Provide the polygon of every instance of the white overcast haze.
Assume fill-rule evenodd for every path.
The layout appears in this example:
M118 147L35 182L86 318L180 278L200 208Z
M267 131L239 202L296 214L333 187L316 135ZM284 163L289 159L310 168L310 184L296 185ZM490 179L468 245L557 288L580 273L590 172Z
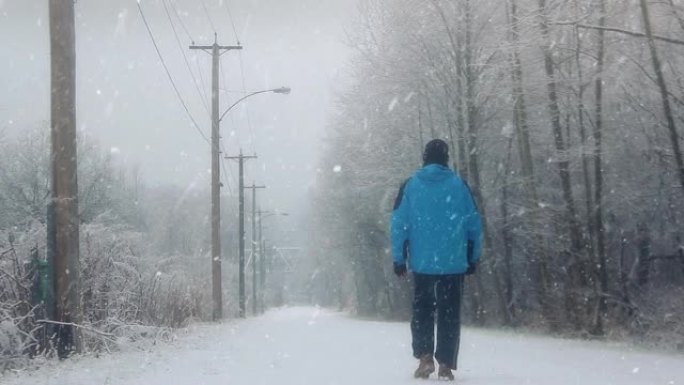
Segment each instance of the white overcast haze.
M257 95L233 110L221 124L223 147L229 155L235 155L241 147L245 153L258 153L259 159L248 163L246 181L269 185L270 189L261 194L266 210L297 211L303 204L316 172L320 141L332 103L332 93L344 81L341 72L350 53L345 43L345 31L354 12L354 0L203 0L207 10L197 0L172 0L189 34L170 10L181 43L210 108L211 62L208 53L187 50L191 36L196 44L211 45L215 27L220 45L235 45L238 37L244 48L243 52L231 51L222 56L221 93L221 111L242 95L238 92L289 86L294 91L288 96L273 94ZM77 123L80 130L93 137L119 161L139 166L148 185L209 186L210 147L193 126L175 95L140 16L135 0L78 0L76 4L77 62ZM7 133L46 123L49 119L49 67L48 2L41 0L0 0L0 41L3 47L0 68L0 127ZM209 115L193 82L160 0L141 0L141 5L172 76L191 112L206 135L210 134ZM226 160L229 186L221 191L224 195L237 193L237 164ZM235 27L230 23L229 8ZM244 89L241 66L244 70Z

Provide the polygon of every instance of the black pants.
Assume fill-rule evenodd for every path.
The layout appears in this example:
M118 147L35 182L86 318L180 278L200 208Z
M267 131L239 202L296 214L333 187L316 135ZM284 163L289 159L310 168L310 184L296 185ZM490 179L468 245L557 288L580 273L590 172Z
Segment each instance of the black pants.
M460 331L461 323L460 314L463 280L463 275L431 275L414 273L415 291L413 305L413 315L411 323L413 355L417 358L433 354L438 363L445 365L453 369L457 369L457 363L460 340ZM437 316L437 347L435 348L435 311Z

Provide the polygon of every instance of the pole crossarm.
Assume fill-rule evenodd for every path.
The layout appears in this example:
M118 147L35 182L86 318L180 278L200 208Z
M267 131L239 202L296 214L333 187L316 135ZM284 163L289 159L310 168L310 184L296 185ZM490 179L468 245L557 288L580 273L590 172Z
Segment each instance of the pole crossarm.
M222 55L227 52L233 50L241 50L244 48L241 46L223 46L216 44L210 45L190 45L188 49L195 50L201 50L209 54L214 55L215 51L217 57Z
M259 186L254 185L250 186L246 186L243 188L248 189L264 189L267 187L265 186Z
M241 50L244 48L241 46L226 46L216 45L219 50L225 50L223 51L234 50ZM190 44L189 49L200 50L210 50L214 48L214 45L203 46L199 45L191 45Z
M289 216L289 213L283 212L274 211L266 210L258 210L257 213L258 214L263 216L263 218L266 218L274 216Z
M251 155L242 155L242 154L238 156L226 156L223 158L231 160L236 160L241 161L239 160L255 159L258 157L255 155L249 156Z

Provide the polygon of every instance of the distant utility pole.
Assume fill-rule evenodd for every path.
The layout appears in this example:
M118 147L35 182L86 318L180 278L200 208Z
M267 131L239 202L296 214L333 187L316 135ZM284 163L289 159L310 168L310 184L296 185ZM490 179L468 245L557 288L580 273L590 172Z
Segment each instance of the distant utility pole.
M259 226L258 234L259 244L259 254L260 258L259 263L259 287L261 307L262 311L264 311L266 307L265 285L268 268L267 267L267 262L270 266L269 256L267 251L266 242L263 236L263 227L262 223L265 218L276 215L288 216L290 214L283 212L273 212L257 210Z
M246 301L245 294L245 236L244 219L245 215L244 210L244 161L250 159L256 159L257 155L249 156L244 156L241 149L239 156L227 156L225 159L238 160L239 164L239 318L245 318L245 305Z
M214 45L205 46L191 45L188 49L195 50L202 50L212 55L212 121L211 144L211 156L212 160L211 171L212 175L211 186L211 191L212 233L211 237L212 241L211 251L212 259L212 287L213 309L213 320L220 320L223 316L222 304L221 265L220 226L220 169L219 158L220 154L219 145L220 140L219 131L219 57L224 53L230 50L237 50L242 49L242 46L221 46L217 44L216 33Z
M258 209L258 221L259 225L258 229L259 249L259 257L260 255L259 264L259 287L261 310L262 312L265 311L265 298L266 300L265 291L266 265L265 242L263 235L262 216L264 211Z
M51 73L51 197L48 207L48 258L53 277L54 301L54 309L50 306L51 318L57 323L56 332L58 356L64 358L82 350L82 343L77 325L81 323L81 312L79 278L79 233L75 98L75 45L74 0L49 0L50 31Z
M258 310L257 307L257 260L258 262L257 256L261 257L257 252L258 249L256 233L256 189L265 189L267 186L257 186L254 182L251 186L247 186L246 189L252 189L252 233L251 231L252 239L252 248L251 246L252 254L252 305L253 315L256 315Z
M262 233L261 249L261 253L262 257L260 265L261 274L260 278L261 296L261 308L263 313L266 309L267 305L266 286L266 277L268 269L267 268L267 263L270 267L270 261L267 247L266 246L266 241L264 238Z

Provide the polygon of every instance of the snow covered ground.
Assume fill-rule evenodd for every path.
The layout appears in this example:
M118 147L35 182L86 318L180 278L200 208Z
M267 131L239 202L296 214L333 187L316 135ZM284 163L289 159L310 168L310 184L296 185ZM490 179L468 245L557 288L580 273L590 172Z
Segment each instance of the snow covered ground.
M416 362L411 356L409 324L365 321L351 318L344 314L312 308L286 308L271 311L258 318L208 325L193 326L170 345L159 345L155 351L117 353L99 357L81 357L60 363L49 362L38 371L5 374L0 383L10 385L28 384L37 385L117 384L248 385L332 384L347 385L417 384L427 382L411 378ZM465 329L462 341L461 368L456 376L456 382L471 385L509 385L524 384L631 385L642 384L684 385L684 356L637 351L621 345L608 345L603 343L562 340L501 332Z

